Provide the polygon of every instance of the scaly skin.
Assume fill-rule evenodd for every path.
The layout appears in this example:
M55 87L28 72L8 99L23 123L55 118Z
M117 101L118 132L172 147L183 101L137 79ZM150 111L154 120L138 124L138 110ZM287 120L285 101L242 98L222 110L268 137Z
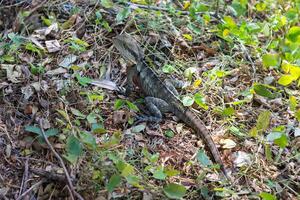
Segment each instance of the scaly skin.
M132 69L131 73L131 77L128 78L130 83L133 75L138 83L135 82L142 90L147 96L155 97L163 100L168 103L171 111L173 113L180 119L193 129L202 139L208 148L211 155L214 161L220 165L221 169L224 174L226 178L230 179L225 169L219 152L208 131L203 122L192 110L187 107L185 107L174 93L170 91L168 87L163 83L157 75L144 61L144 55L142 50L137 43L132 37L123 34L116 37L114 41L114 45L120 52L122 56L134 63L137 65Z

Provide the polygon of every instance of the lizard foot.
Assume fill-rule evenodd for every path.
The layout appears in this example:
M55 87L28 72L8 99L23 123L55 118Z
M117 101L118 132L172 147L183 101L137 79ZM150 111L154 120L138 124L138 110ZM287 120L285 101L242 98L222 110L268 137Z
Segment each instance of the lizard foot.
M137 115L136 118L135 124L138 124L144 122L150 122L155 124L159 124L157 123L161 122L162 119L157 117L142 115Z

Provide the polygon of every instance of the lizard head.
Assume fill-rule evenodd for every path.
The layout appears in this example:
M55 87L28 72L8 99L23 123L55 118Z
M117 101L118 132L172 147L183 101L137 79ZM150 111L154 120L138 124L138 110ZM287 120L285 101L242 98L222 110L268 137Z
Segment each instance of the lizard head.
M123 34L116 36L113 40L113 44L124 58L133 63L136 64L144 58L144 54L143 49L139 46L137 42L134 38L127 34Z

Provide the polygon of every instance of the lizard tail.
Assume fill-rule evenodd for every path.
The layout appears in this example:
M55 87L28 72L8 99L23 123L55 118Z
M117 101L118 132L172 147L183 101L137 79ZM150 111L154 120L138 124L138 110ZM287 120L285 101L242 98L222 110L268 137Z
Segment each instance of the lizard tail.
M210 134L202 120L194 113L189 109L186 109L181 119L188 125L196 132L198 136L200 136L204 143L207 147L214 161L215 162L220 165L220 168L224 175L228 180L231 180L225 168L223 163L219 152L215 144L212 139Z

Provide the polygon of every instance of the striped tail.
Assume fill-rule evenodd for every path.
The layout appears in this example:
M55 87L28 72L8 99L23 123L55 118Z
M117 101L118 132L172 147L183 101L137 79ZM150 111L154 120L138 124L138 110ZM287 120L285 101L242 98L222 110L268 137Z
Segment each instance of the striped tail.
M213 159L213 161L220 165L220 168L223 173L228 180L231 180L227 172L221 159L220 153L219 152L217 148L210 135L210 134L202 120L194 113L190 110L191 109L185 108L183 111L181 107L177 109L175 108L176 106L173 107L174 111L175 109L178 111L175 111L176 115L194 130L198 136L200 136L204 143L208 149Z

